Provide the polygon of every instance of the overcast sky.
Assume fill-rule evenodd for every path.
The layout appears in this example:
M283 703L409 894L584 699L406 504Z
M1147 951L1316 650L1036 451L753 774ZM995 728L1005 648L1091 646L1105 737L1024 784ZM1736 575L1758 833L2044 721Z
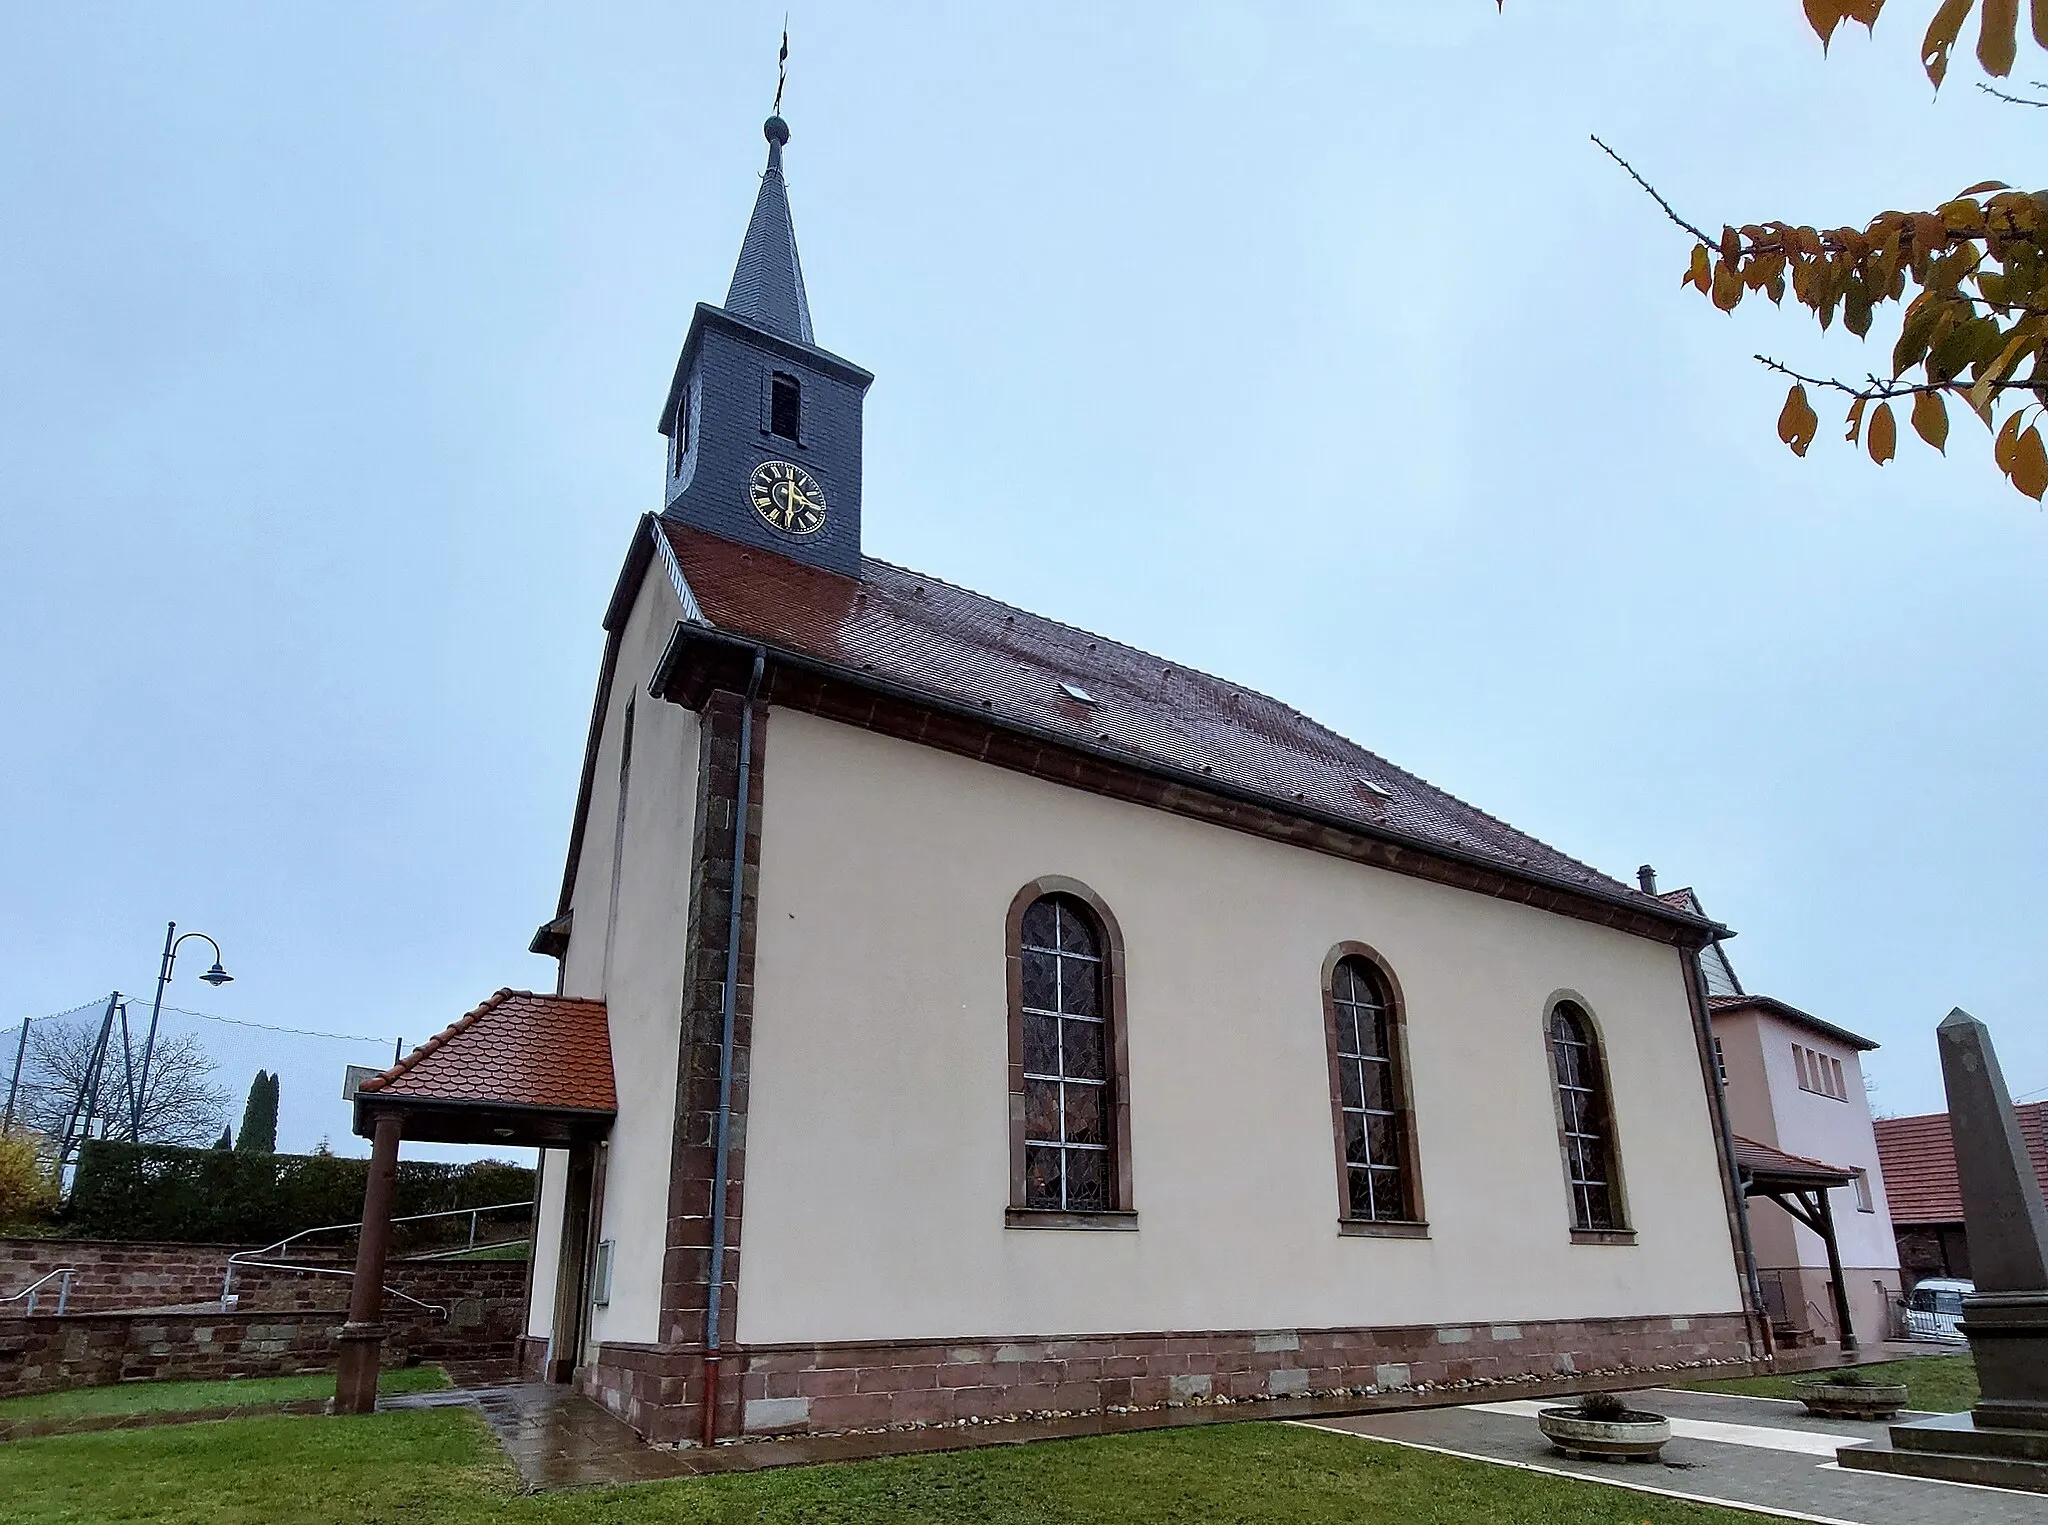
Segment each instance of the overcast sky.
M1915 61L1921 4L1821 55L1791 0L1688 7L1610 0L1338 0L978 7L834 2L793 12L788 179L819 343L875 371L866 429L868 551L1266 690L1459 795L1623 879L1647 860L1741 933L1729 950L1746 983L1876 1038L1877 1105L1901 1113L1943 1105L1931 1029L1957 1003L1991 1023L2015 1093L2048 1090L2043 996L2048 519L1997 479L1976 426L1958 423L1947 462L1910 440L1881 472L1824 428L1804 463L1774 440L1781 389L1750 354L1859 375L1885 356L1758 303L1731 320L1679 285L1688 243L1587 139L1599 132L1697 220L1851 222L2034 170L2040 125L1955 80L1933 99ZM423 1039L502 985L551 988L554 966L523 951L554 907L609 592L638 514L661 505L660 405L694 301L722 299L759 175L781 5L8 6L0 43L0 1026L151 984L167 918L218 937L237 982L210 992L188 945L170 1001L227 1018L372 1038L351 1045L197 1021L238 1098L258 1063L284 1071L283 1146L348 1140L339 1069Z

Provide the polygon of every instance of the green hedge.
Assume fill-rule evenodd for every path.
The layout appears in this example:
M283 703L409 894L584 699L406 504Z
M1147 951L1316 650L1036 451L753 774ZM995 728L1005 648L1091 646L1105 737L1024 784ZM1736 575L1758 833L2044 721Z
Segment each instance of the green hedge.
M331 1156L247 1153L95 1140L83 1144L65 1216L65 1231L89 1238L256 1244L271 1242L308 1228L360 1221L369 1161ZM458 1164L399 1161L394 1216L401 1216L529 1200L535 1191L533 1170L496 1161ZM447 1232L467 1234L467 1220L453 1220ZM508 1220L495 1226L497 1236L516 1231Z

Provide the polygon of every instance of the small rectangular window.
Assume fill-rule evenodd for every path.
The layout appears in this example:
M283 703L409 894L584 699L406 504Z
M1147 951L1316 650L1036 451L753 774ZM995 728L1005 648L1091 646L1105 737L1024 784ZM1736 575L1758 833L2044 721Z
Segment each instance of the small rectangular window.
M1852 1184L1855 1195L1857 1210L1866 1213L1874 1212L1874 1205L1867 1171L1856 1167Z
M801 385L797 378L786 373L776 372L771 377L770 431L773 435L795 441L801 440Z
M1847 1101L1846 1081L1844 1069L1839 1059L1830 1058L1829 1062L1835 1100Z
M678 470L689 448L690 404L686 391L677 408L673 428L674 461Z
M1717 1037L1713 1039L1713 1050L1717 1074L1719 1081L1724 1087L1727 1083L1727 1071L1722 1040Z
M1811 1090L1817 1089L1809 1077L1809 1072L1806 1060L1806 1051L1802 1045L1792 1045L1799 1087L1802 1089Z

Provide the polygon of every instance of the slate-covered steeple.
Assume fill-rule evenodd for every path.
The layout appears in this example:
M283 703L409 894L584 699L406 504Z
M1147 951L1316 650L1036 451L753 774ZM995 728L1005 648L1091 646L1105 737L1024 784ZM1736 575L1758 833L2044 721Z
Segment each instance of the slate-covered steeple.
M782 168L782 151L790 136L786 122L778 115L769 116L762 130L769 143L768 160L725 304L726 311L752 320L772 332L808 345L815 342Z
M790 129L778 113L764 123L769 157L724 306L697 305L659 425L669 442L665 517L851 577L860 575L861 443L863 400L872 374L816 346L782 169Z

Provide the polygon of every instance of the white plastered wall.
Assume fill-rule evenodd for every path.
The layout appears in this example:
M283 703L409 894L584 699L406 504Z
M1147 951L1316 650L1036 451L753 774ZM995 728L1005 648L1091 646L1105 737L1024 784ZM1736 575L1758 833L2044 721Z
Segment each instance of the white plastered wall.
M1473 1322L1729 1312L1741 1307L1709 1115L1677 950L1588 924L1211 827L781 709L768 721L739 1337L754 1342ZM1085 881L1116 913L1125 937L1136 1232L1009 1230L1004 915L1021 885L1052 873ZM1319 973L1332 946L1366 941L1387 958L1404 988L1429 1240L1341 1238ZM1636 1246L1573 1246L1544 1036L1546 999L1566 988L1582 996L1606 1038Z
M552 1332L560 1237L562 1232L567 1160L566 1151L541 1150L538 1161L540 1178L534 1238L530 1301L527 1312L526 1333L535 1338L548 1338Z
M622 634L595 767L573 897L572 934L563 965L563 994L606 999L619 1113L604 1153L603 1199L598 1237L614 1241L609 1304L593 1310L590 1333L595 1341L657 1341L672 1151L689 879L697 780L698 716L647 695L645 687L682 611L659 557L646 575ZM623 723L629 695L635 718L616 929L608 929ZM547 1322L536 1278L536 1317ZM542 1258L557 1253L551 1240Z

